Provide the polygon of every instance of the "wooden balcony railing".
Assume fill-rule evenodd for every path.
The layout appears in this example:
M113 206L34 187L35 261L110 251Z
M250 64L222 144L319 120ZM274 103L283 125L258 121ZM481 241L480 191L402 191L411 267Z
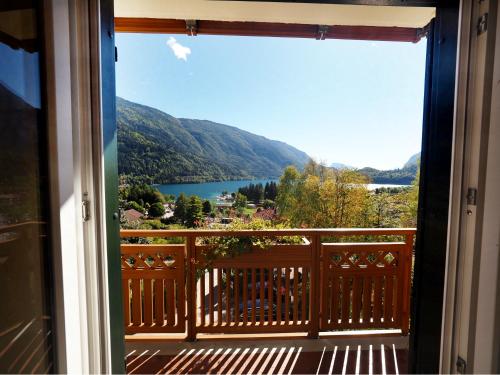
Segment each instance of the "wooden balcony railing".
M121 238L184 237L184 244L121 244L125 327L126 334L186 332L187 340L194 340L197 333L244 333L307 332L310 337L317 337L320 331L371 329L400 329L403 334L408 334L412 254L415 229L298 229L274 230L121 230ZM277 242L263 249L258 249L233 257L216 258L208 264L206 255L214 245L202 244L201 239L209 237L228 237L277 238L297 235L304 240L299 244L284 244Z

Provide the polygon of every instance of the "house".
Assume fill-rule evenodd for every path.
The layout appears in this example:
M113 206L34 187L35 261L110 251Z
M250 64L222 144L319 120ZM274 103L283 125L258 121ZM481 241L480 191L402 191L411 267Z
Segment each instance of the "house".
M130 209L123 211L122 218L129 223L137 222L141 220L142 219L144 215L140 212L134 209Z
M0 195L21 194L30 204L3 211L0 229L0 282L2 286L0 373L64 373L185 372L196 363L221 373L242 369L248 372L352 372L469 373L500 373L500 255L498 250L500 234L500 34L499 1L377 0L288 1L110 0L59 0L43 1L3 1L0 7L0 171ZM293 228L277 231L232 232L156 231L119 231L119 221L115 89L115 64L121 53L115 49L115 32L182 34L192 37L207 34L243 36L264 36L314 39L319 44L330 38L413 43L425 37L427 44L425 90L424 104L418 228ZM197 237L246 238L309 237L308 244L272 243L273 251L253 252L223 259L197 277L206 247ZM331 237L378 236L400 237L391 243L329 242ZM182 238L183 243L120 243L121 239L144 236ZM398 330L382 337L358 329L370 327ZM289 282L289 269L300 269L306 282ZM382 111L402 111L397 102L385 102ZM284 286L286 300L274 297Z

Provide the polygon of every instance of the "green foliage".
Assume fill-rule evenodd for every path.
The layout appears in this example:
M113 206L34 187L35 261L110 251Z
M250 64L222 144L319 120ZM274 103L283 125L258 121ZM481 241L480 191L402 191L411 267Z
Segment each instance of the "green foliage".
M182 192L177 199L175 205L174 214L174 218L180 223L189 227L196 227L201 225L203 220L203 204L201 198L195 195L191 196L188 199Z
M203 205L200 197L194 195L190 196L187 208L186 217L186 225L189 227L196 227L202 225L203 213Z
M188 199L184 193L181 193L176 200L175 205L174 214L174 218L179 222L182 224L186 223L187 217Z
M262 200L264 199L264 187L261 183L255 184L252 183L247 186L242 187L238 189L238 193L239 193L245 196L248 200L253 202L257 204Z
M304 172L300 173L294 168L287 168L280 180L276 202L278 213L294 227L315 227L319 228L326 227L348 227L365 226L366 220L365 212L369 193L366 187L367 178L356 171L347 169L333 170L311 160L305 167Z
M273 201L276 199L277 193L277 183L273 181L266 183L265 187L264 188L264 199Z
M242 212L246 207L247 203L247 197L244 195L238 192L235 197L232 207Z
M160 202L156 202L151 205L148 211L148 215L152 217L162 217L165 213L165 209L164 207Z
M209 200L205 200L204 202L203 200L203 206L202 210L205 215L209 215L212 211L212 205L210 201Z
M178 119L156 109L117 98L118 156L119 173L130 183L172 183L218 181L233 179L244 179L278 177L285 166L292 164L302 167L309 158L306 154L282 142L270 140L233 127L208 121L184 119Z
M351 169L331 169L311 161L307 164L302 173L291 167L287 168L280 179L276 203L279 215L293 227L308 227L312 228L331 227L415 227L418 203L418 175L412 186L408 188L381 188L371 192L366 189L367 178L358 171Z
M265 199L262 205L262 206L264 209L275 208L275 203L274 201L269 199Z
M158 202L163 204L164 198L163 194L156 189L148 185L144 184L138 185L132 185L121 188L120 193L120 198L124 200L129 202L133 201L144 207L145 207L146 203L150 205Z
M203 252L207 261L205 267L198 270L198 276L204 274L205 270L210 269L214 261L221 258L230 258L238 256L242 254L258 250L265 250L276 244L298 244L302 243L302 238L298 236L272 237L240 236L227 236L223 237L202 237L197 239L200 245L209 245L207 250ZM246 222L240 219L235 219L232 223L227 226L214 226L213 229L219 229L232 231L253 230L278 229L285 229L288 227L284 224L274 224L267 220L259 219L255 219L250 222Z
M138 212L145 213L145 208L136 202L134 201L130 201L126 203L125 208L128 209L134 209L138 211Z

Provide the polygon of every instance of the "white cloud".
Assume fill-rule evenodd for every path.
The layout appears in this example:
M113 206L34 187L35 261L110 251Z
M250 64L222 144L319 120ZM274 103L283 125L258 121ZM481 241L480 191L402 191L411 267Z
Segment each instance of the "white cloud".
M176 41L176 39L172 37L170 37L167 42L167 44L171 49L176 57L185 61L187 61L187 56L191 53L191 49L182 45Z

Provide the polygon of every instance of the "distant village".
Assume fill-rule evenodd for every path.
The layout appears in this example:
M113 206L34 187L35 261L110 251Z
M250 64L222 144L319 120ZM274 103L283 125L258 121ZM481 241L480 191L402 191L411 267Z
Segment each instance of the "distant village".
M146 185L120 185L120 201L121 223L122 228L160 229L173 225L188 227L205 227L230 225L237 218L243 221L250 221L255 218L266 220L272 220L276 218L276 211L274 201L276 195L277 187L275 183L264 185L260 184L251 184L238 190L238 192L231 192L224 191L213 200L204 200L197 195L187 196L181 193L178 197L163 194L153 187Z

